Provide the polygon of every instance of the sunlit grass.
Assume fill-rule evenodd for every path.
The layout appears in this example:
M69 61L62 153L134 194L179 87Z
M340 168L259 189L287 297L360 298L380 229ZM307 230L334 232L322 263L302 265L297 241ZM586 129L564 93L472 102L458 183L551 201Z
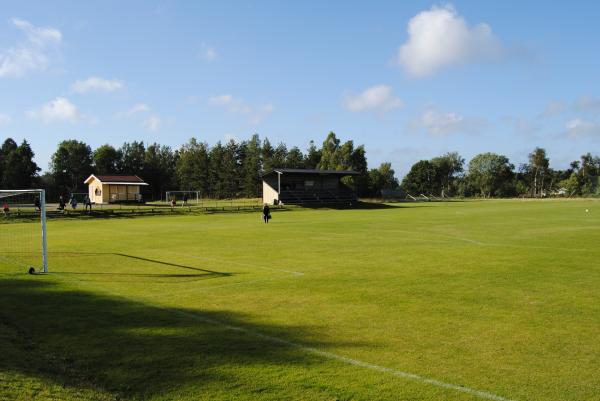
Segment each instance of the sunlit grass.
M314 353L311 349L492 394L512 400L596 400L600 391L600 201L495 201L406 204L367 210L299 210L274 212L271 224L262 223L259 213L161 216L115 219L49 220L50 275L28 276L21 267L0 263L0 399L170 400L301 399L477 400L480 396L347 363ZM11 230L11 224L3 224L0 230Z

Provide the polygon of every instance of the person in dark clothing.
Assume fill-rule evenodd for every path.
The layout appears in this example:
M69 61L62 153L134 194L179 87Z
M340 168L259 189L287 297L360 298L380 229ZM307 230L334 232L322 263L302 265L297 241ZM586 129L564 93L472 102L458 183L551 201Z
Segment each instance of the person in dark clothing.
M41 205L40 198L38 197L36 197L34 201L34 204L36 211L41 211Z
M265 203L262 210L263 219L265 223L268 223L271 218L269 205Z
M182 206L183 207L187 206L188 200L188 196L189 195L185 194L183 196L182 203L183 201Z
M84 200L84 205L86 213L88 212L88 208L89 208L89 212L91 215L92 207L92 203L90 198L87 194Z
M66 204L64 199L62 195L60 195L59 200L59 205L58 210L63 211L64 213L66 205Z

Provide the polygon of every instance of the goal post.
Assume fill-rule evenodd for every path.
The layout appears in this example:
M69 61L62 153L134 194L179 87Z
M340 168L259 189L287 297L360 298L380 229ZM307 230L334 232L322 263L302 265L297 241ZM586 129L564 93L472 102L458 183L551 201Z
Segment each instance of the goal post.
M39 269L44 273L48 272L47 230L46 225L46 198L44 189L18 189L14 190L0 190L0 199L1 213L0 222L3 226L0 230L0 262L5 259L9 264L22 265ZM35 229L38 218L40 226Z
M187 197L187 201L191 203L195 203L197 206L200 202L201 196L201 191L166 191L165 198L165 202L168 203L174 200L179 203L183 201L185 197Z

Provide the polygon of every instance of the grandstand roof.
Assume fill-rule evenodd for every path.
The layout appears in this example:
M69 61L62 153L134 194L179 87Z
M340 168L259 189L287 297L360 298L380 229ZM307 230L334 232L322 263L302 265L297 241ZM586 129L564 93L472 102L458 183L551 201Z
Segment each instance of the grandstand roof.
M118 174L106 175L97 175L91 174L83 183L88 184L94 179L106 184L132 185L149 185L136 175L122 175Z
M317 175L337 175L342 176L353 175L357 175L360 173L352 170L333 170L311 169L305 169L283 168L274 168L273 170L263 174L265 176L275 173L282 174L294 174Z

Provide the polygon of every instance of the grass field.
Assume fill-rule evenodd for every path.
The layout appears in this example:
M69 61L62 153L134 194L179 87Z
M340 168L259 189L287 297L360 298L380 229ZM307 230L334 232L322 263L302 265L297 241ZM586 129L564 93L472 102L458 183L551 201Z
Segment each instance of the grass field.
M519 201L513 200L410 204L373 209L276 211L270 224L262 224L258 212L49 221L50 274L29 276L16 266L0 264L0 400L440 400L599 401L600 390L600 201ZM0 231L18 230L19 224L3 224Z

